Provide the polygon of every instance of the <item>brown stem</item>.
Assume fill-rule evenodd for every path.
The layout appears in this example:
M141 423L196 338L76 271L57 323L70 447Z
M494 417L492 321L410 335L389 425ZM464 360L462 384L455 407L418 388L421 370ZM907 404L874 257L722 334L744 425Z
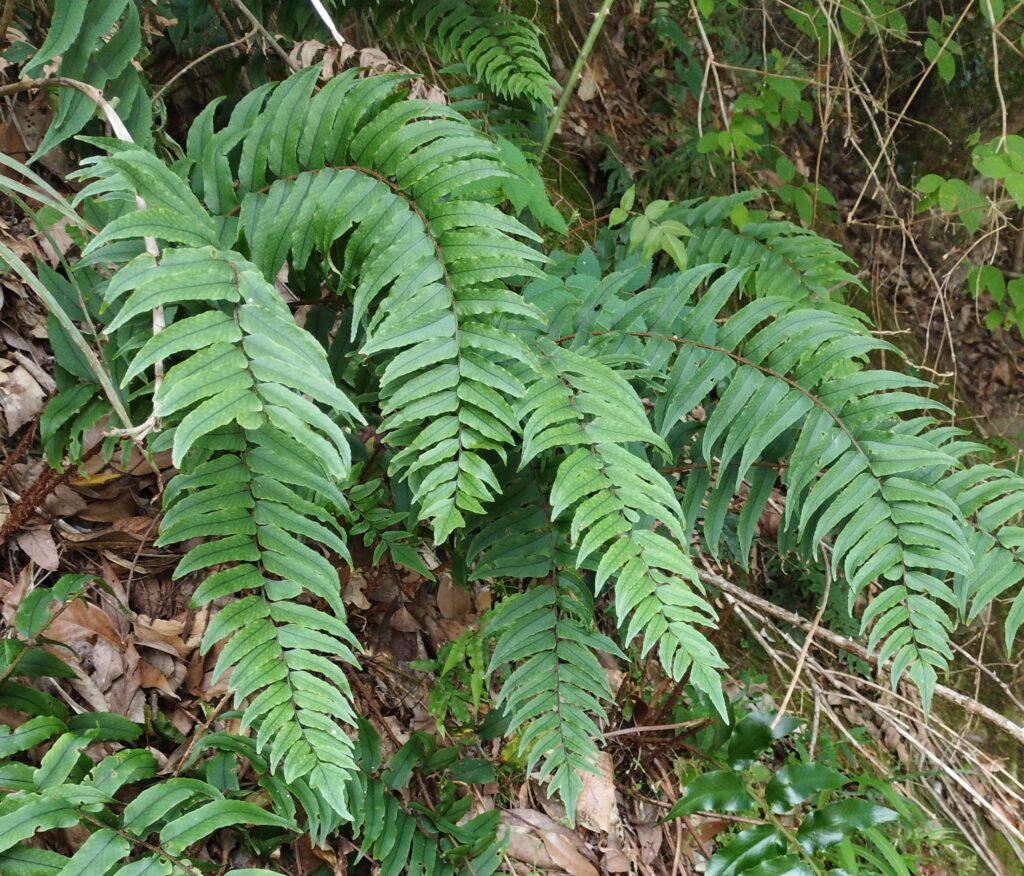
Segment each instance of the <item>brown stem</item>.
M63 472L48 468L44 469L12 507L7 518L0 527L0 545L5 544L10 537L21 529L31 518L35 511L56 488L70 480L75 471L75 465L69 465ZM88 450L81 460L84 463L98 452L102 444L98 442Z
M5 0L2 15L0 15L0 47L4 43L9 25L12 19L14 10L14 0Z
M13 466L24 454L31 445L34 440L38 426L39 419L37 415L31 423L29 428L19 441L15 448L8 453L0 467L0 484L5 479Z
M805 619L747 591L738 585L713 572L698 570L699 577L704 583L712 585L733 599L806 632L810 631L812 624ZM960 707L969 713L983 719L1024 745L1024 726L1019 725L973 698L940 684L934 686L934 695ZM857 642L824 628L818 628L814 640L815 647L820 648L824 642L846 651L873 665L878 665L878 656Z
M219 0L211 0L211 4L221 24L228 36L230 40L234 41L238 39L236 32L224 12Z

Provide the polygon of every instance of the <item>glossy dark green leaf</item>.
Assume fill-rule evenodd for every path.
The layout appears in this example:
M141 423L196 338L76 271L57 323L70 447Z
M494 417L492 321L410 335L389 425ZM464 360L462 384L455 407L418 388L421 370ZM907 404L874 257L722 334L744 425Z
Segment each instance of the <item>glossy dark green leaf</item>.
M794 854L781 857L762 862L747 870L743 871L743 876L819 876L800 856Z
M808 853L816 853L829 848L854 833L896 820L899 816L893 810L859 799L848 799L827 806L808 815L801 824L797 832L797 840Z
M478 758L462 758L454 763L451 767L450 772L453 780L470 784L484 784L496 780L496 775L494 767L489 761Z
M26 638L30 638L37 635L44 629L50 618L49 604L54 598L49 587L37 587L23 598L15 616L15 628L19 634Z
M818 792L836 790L848 781L846 777L832 769L819 764L788 764L775 773L765 788L765 797L774 812L786 812Z
M119 714L107 712L89 712L73 716L68 722L68 729L73 732L83 733L88 732L98 741L135 742L142 734L143 730L141 726Z
M69 709L64 703L51 695L23 685L8 681L0 684L0 703L9 707L33 716L53 716L61 720L67 719L69 715Z
M42 715L31 719L13 729L4 725L0 725L0 758L6 758L47 741L65 730L65 726L63 722L54 717Z
M786 840L773 825L764 824L743 831L730 840L712 856L706 867L706 876L733 876L737 874L749 872L749 868L770 857L774 856L786 848Z
M769 748L774 741L783 737L799 726L800 722L788 716L783 716L776 726L772 726L775 719L775 714L757 712L752 712L745 715L734 727L729 738L727 754L730 765L738 769L746 768L763 752Z
M685 795L671 807L664 820L670 819L700 811L727 813L740 813L754 810L755 801L747 790L742 776L734 772L722 770L702 774L687 784Z
M12 675L16 677L32 677L76 678L77 674L67 663L42 648L36 647L27 647L23 642L13 639L5 639L0 654L0 664L5 668L16 662Z
M179 817L165 826L160 835L162 844L173 854L179 854L193 843L224 827L239 825L261 825L281 827L287 829L295 826L292 823L249 802L239 801L218 800L206 804Z

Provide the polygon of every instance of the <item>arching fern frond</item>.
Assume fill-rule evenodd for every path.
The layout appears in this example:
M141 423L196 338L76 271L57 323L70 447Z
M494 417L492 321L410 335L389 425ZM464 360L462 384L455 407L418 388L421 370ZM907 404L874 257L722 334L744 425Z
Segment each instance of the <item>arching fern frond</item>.
M379 363L379 389L387 441L407 450L394 458L391 470L410 480L422 518L432 520L438 542L464 524L463 512L479 513L499 489L488 454L503 455L518 429L511 402L522 395L522 383L505 366L532 360L528 347L506 328L535 318L534 310L506 288L507 281L535 275L543 256L526 243L537 236L495 207L501 180L508 177L493 143L446 108L400 96L401 75L356 79L354 73L338 76L313 95L317 70L310 67L276 87L252 93L237 105L226 128L214 130L212 112L200 116L190 135L191 183L214 215L204 215L179 192L169 196L170 181L126 167L115 157L94 164L106 189L123 184L147 200L148 211L128 213L105 228L100 244L144 228L156 238L186 244L212 243L250 253L267 280L275 279L285 262L296 279L315 261L334 273L340 295L352 298L351 335L361 342L361 354Z
M989 465L975 465L944 478L938 485L957 505L962 514L975 523L977 528L970 536L970 548L975 561L969 574L956 576L955 587L961 613L969 622L976 620L993 601L1024 580L1024 479L1008 470ZM1010 651L1017 634L1024 622L1024 589L1019 589L1006 615L1004 629L1006 650Z
M691 298L714 274L715 266L702 266L663 280L647 292L625 294L615 291L640 268L626 266L597 283L569 276L564 288L589 291L571 311L576 315L572 343L579 346L581 328L590 336L587 360L633 363L633 379L654 402L653 424L659 439L669 442L674 466L690 470L681 486L687 531L703 509L705 539L715 552L734 498L746 494L738 532L744 552L781 471L786 497L780 536L783 546L794 545L810 556L826 536L831 536L830 563L846 573L852 599L874 581L887 582L862 619L871 644L884 660L892 659L894 682L909 671L928 701L937 676L953 657L947 641L956 619L951 576L968 574L972 566L967 526L960 510L936 484L942 474L960 465L957 451L948 447L946 430L931 430L927 418L900 420L906 412L942 406L904 390L922 383L897 374L862 370L868 352L889 346L863 332L858 321L776 296L759 296L723 321L717 319L748 269L734 269L718 275L696 303ZM531 298L552 314L563 293L547 288ZM666 509L645 512L671 527ZM627 440L643 441L638 432Z
M480 526L466 549L471 578L495 577L508 579L543 578L524 593L504 598L487 621L486 634L495 640L488 672L505 674L497 701L509 719L508 733L516 736L529 773L535 772L565 802L567 815L572 824L582 783L581 771L593 771L601 738L599 722L608 720L604 704L613 700L608 679L595 653L619 654L616 644L594 629L594 592L574 569L574 558L561 528L551 521L548 507L535 477L520 477Z
M337 485L349 475L349 446L344 427L363 420L332 372L325 351L295 320L272 284L284 268L301 285L302 273L314 260L334 275L341 297L350 299L349 332L378 378L381 431L405 450L393 457L391 470L408 479L421 518L432 520L438 542L463 525L463 511L479 514L501 487L487 456L502 457L520 429L512 403L523 395L532 355L513 328L536 322L535 311L505 284L536 273L542 255L522 241L536 236L494 206L504 170L495 146L454 113L395 92L405 77L335 78L314 96L315 68L247 96L236 106L226 128L215 130L211 111L199 118L189 137L192 186L150 154L107 143L113 154L90 161L83 197L122 199L126 209L91 242L85 256L117 263L142 248L142 237L154 237L167 247L159 258L143 251L119 269L106 289L110 334L147 326L153 308L163 307L169 325L137 349L127 343L125 383L145 379L158 362L170 365L161 383L153 384L153 410L168 428L156 446L168 446L182 472L167 489L161 545L206 538L179 563L175 577L207 571L194 600L236 597L212 622L203 641L204 650L226 638L215 672L231 671L229 686L271 767L293 786L301 781L347 818L346 777L355 772L351 742L343 728L355 718L342 665L355 663L355 641L345 626L338 575L324 551L348 558L338 518L347 508ZM323 817L307 811L315 834L329 828ZM304 595L328 610L295 601Z
M204 635L202 651L225 639L213 671L218 676L230 671L228 687L243 710L242 727L255 730L256 748L288 784L305 783L338 814L347 819L346 780L355 771L352 742L343 728L356 720L344 665L355 666L358 644L346 625L335 566L308 542L322 545L348 560L348 553L337 517L347 506L335 483L346 478L350 461L349 441L333 416L361 422L361 415L332 381L324 350L295 324L290 311L260 270L237 254L212 248L172 248L159 260L145 252L116 272L106 291L107 304L119 310L109 328L147 319L155 303L175 309L176 319L135 353L128 376L146 370L154 359L180 356L154 394L154 408L169 427L162 437L180 471L167 487L159 545L206 539L183 556L173 576L206 574L192 598L199 605L230 595L236 599L214 617ZM315 836L329 827L314 809L307 812ZM304 595L325 605L329 612L295 600Z
M790 222L777 220L749 221L737 229L730 218L734 210L757 197L758 192L741 192L736 194L683 203L668 210L663 218L681 222L694 233L687 241L687 258L691 265L722 263L731 268L744 266L750 269L744 287L749 295L783 297L841 311L852 318L863 319L863 314L851 308L841 308L843 291L856 291L862 284L849 270L854 261L833 241Z
M541 370L518 409L524 420L522 465L544 452L564 450L550 495L554 520L570 510L570 543L577 549L576 564L582 569L589 560L596 569L596 592L611 582L617 621L625 629L624 641L643 635L642 655L656 646L663 667L676 680L689 671L692 684L709 695L724 714L725 707L717 671L726 665L698 626L714 624L715 613L705 597L688 553L680 544L683 536L682 515L671 485L641 452L644 444L668 453L666 445L649 424L642 401L622 376L593 357L566 350L547 339L540 341ZM655 524L665 528L671 537L656 532Z
M397 28L399 34L428 43L437 53L443 64L459 64L471 79L484 84L498 97L508 100L524 99L530 103L551 106L554 83L546 56L540 41L541 33L534 23L523 16L512 13L490 0L391 0L389 2L368 4L375 10L381 7ZM355 0L347 0L346 6L356 6ZM381 20L380 12L376 12L375 19Z

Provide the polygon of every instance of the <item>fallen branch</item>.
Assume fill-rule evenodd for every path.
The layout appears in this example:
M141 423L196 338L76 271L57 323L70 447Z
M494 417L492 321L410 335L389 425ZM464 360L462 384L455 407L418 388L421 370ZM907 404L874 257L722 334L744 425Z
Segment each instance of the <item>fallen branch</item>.
M699 570L701 581L718 589L733 600L744 604L806 632L810 631L812 624L805 619L747 591L734 583L713 572ZM1024 745L1024 727L1016 723L973 698L941 684L936 684L934 691L935 696L957 705L965 711L982 719L1009 735L1020 743ZM815 632L814 646L819 648L826 642L878 667L878 656L855 641L820 627Z

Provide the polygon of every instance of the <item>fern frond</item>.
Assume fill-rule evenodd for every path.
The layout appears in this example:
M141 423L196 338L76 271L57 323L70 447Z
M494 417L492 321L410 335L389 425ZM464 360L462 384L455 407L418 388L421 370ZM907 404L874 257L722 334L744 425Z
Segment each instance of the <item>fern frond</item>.
M45 41L25 65L22 74L27 77L39 74L45 65L59 58L57 71L60 76L90 84L110 100L115 100L121 117L137 144L148 147L152 142L153 113L145 79L132 63L141 48L142 31L139 13L135 3L124 0L56 0ZM77 89L63 86L58 89L58 110L35 154L39 156L80 132L95 115L97 108L93 100Z
M236 254L208 247L170 249L159 261L147 253L136 257L113 276L105 294L109 306L119 308L110 330L148 316L154 301L177 310L177 318L136 353L127 374L143 372L154 359L189 353L170 368L154 396L154 410L167 421L174 464L182 471L165 490L160 545L206 539L184 555L174 574L176 578L204 570L208 574L192 598L199 605L228 595L238 597L212 619L201 646L204 651L226 638L214 669L218 676L230 671L229 686L238 705L244 704L242 727L256 730L256 753L267 752L269 766L289 783L302 779L342 817L349 816L343 789L354 768L352 743L342 727L355 723L351 694L342 666L355 666L358 643L345 625L337 570L306 542L320 544L348 560L348 552L335 515L347 506L335 484L349 473L350 452L345 432L318 405L356 422L363 418L332 380L323 349L295 324L289 309L256 267ZM294 601L304 594L327 605L329 612ZM199 313L187 315L197 300Z
M498 97L508 100L522 99L534 104L552 106L554 82L540 41L541 32L530 19L510 12L490 0L391 0L391 2L367 4L375 13L374 20L381 20L381 10L397 28L398 33L418 42L426 41L438 55L443 64L459 64L474 81L484 84ZM346 0L349 7L357 5L353 0Z
M73 876L111 872L121 876L184 874L182 857L192 845L225 827L260 826L296 831L293 808L288 816L272 813L249 801L234 799L210 782L194 778L166 777L146 787L139 788L157 778L157 762L149 749L125 747L140 741L144 728L118 714L93 712L71 717L62 701L33 698L39 692L17 683L5 682L0 698L4 705L22 711L39 705L39 713L13 729L0 724L0 865L5 873L59 873ZM36 637L52 620L48 606L80 597L87 576L64 576L52 587L36 587L19 608L12 633L20 637ZM4 659L5 676L74 676L75 672L47 651L28 649L46 658L9 663ZM86 837L70 857L29 844L36 833L76 827ZM85 751L95 743L103 743L103 750L113 751L95 762ZM46 746L37 766L31 766L32 750ZM25 644L24 639L8 638L8 645ZM131 802L124 806L118 796L128 796ZM156 843L147 842L152 835L159 837Z
M334 268L340 290L352 289L351 333L362 341L361 354L380 362L380 394L387 440L407 450L394 458L391 470L409 479L422 518L432 520L438 542L464 524L464 512L479 513L499 489L487 453L503 454L519 429L511 407L523 387L507 365L531 360L529 349L504 327L535 320L535 311L505 287L508 281L536 275L543 256L526 243L537 236L492 205L506 177L496 147L455 113L422 101L405 100L395 91L406 77L387 76L358 80L352 75L338 76L313 96L317 69L310 67L277 86L247 96L237 106L226 128L215 132L211 113L200 118L190 138L195 166L192 182L216 217L197 207L194 196L153 167L129 168L116 155L96 162L95 170L105 175L87 194L124 185L147 200L148 211L129 212L106 227L95 246L127 236L140 228L165 241L190 245L209 243L250 252L267 280L274 279L287 259L293 272L302 272L314 257Z
M704 504L704 533L711 550L716 551L731 504L747 485L738 531L743 553L748 550L757 521L777 482L776 468L782 468L786 500L780 536L784 546L794 542L807 555L815 553L824 536L832 534L831 563L847 575L852 600L874 580L888 582L861 619L883 661L891 658L894 682L908 671L928 701L937 676L953 657L948 642L957 601L948 580L973 568L967 528L962 512L936 484L940 476L961 463L944 430L928 429L929 419L900 420L904 413L942 406L904 390L923 383L894 373L864 371L861 363L872 350L892 347L864 333L858 320L776 296L759 296L720 323L717 318L749 272L745 266L720 273L694 304L691 297L714 275L715 267L704 265L662 281L645 293L622 294L642 276L642 268L625 266L599 282L568 278L565 287L586 291L576 306L571 343L579 346L581 330L588 334L588 359L633 364L635 378L655 399L652 423L659 439L672 445L671 456L691 468L682 488L687 535ZM556 289L527 296L554 314L560 295ZM665 521L665 511L648 508L647 514ZM689 419L697 407L706 413L702 420Z
M503 326L535 320L535 311L505 287L505 281L535 274L541 255L521 241L535 236L490 203L504 173L494 145L452 112L395 93L404 77L336 77L314 96L316 68L241 100L225 130L215 131L210 113L199 119L189 145L197 150L193 180L205 207L182 179L152 156L121 150L92 161L83 197L122 192L144 199L145 209L127 209L93 240L86 254L96 257L148 234L169 244L160 261L143 252L119 270L106 290L111 333L145 318L154 306L177 310L169 326L134 354L125 381L144 375L157 361L174 361L154 395L154 412L173 425L173 462L186 468L168 491L161 543L210 538L183 558L177 576L232 562L201 585L197 600L248 593L219 614L203 646L229 636L216 671L232 670L230 686L257 733L257 748L289 782L302 778L345 816L345 777L353 768L350 740L338 727L354 717L341 663L355 663L334 568L306 539L347 557L343 536L322 503L345 509L335 485L349 470L348 439L333 418L363 419L335 381L322 346L296 324L271 283L287 259L291 271L301 272L314 254L337 271L339 285L352 289L351 333L379 366L382 431L404 448L391 467L408 478L423 518L432 520L438 541L463 524L463 511L479 513L501 487L484 452L502 454L520 428L511 404L525 389L513 372L532 358L523 342ZM333 614L310 609L297 620L294 599L304 592L325 602ZM230 249L252 251L255 265Z
M575 805L582 787L582 771L593 771L601 735L597 722L608 720L604 704L613 700L607 677L594 651L618 652L613 642L593 630L593 598L580 576L567 570L558 572L551 583L536 584L528 592L505 598L494 612L487 626L487 636L497 636L488 672L504 668L507 672L497 701L510 719L508 734L518 734L518 749L525 755L527 772L533 773L564 801L569 822L575 823Z
M593 629L595 609L593 593L574 569L575 561L563 532L551 519L536 476L518 478L477 529L466 550L470 578L543 578L545 582L534 584L527 592L503 598L486 622L486 635L495 639L488 673L502 672L505 676L497 701L509 718L508 735L517 734L519 750L526 759L527 772L534 772L564 801L570 822L574 821L576 802L583 783L579 772L593 769L602 737L598 723L607 720L605 705L614 697L595 651L619 654L616 644Z
M725 706L717 673L725 664L698 626L714 624L715 612L704 596L692 562L680 544L683 534L681 510L669 482L636 449L646 444L668 452L663 440L651 429L642 402L624 377L592 357L567 350L544 338L540 344L541 370L518 409L524 420L522 465L544 452L563 449L566 455L559 465L550 496L554 520L571 509L570 542L576 548L578 568L594 557L597 593L612 581L616 616L628 642L642 633L642 655L657 645L660 662L672 677L679 680L689 670L692 684L709 695L724 714ZM673 538L655 532L655 525L663 526Z
M362 354L383 362L380 384L384 430L392 443L408 449L394 458L391 470L409 479L423 518L433 520L437 542L464 524L463 512L479 512L497 490L497 482L483 453L509 445L517 428L510 404L522 387L502 363L530 358L527 349L500 325L532 318L532 311L505 290L504 280L535 274L541 255L520 241L536 236L488 203L504 175L495 147L457 115L422 101L396 100L395 88L403 77L337 78L309 100L314 73L300 74L272 93L265 108L248 124L239 167L240 231L250 248L264 254L261 265L267 277L274 276L289 253L294 270L302 270L314 248L328 258L340 240L345 241L338 282L353 289L352 333L363 335ZM300 120L281 109L297 104L305 110ZM278 179L263 193L266 172L290 178ZM251 143L282 144L278 153Z
M680 221L694 233L686 242L689 264L723 264L730 268L746 267L750 269L744 287L748 294L759 296L778 296L840 311L853 318L863 320L865 316L855 309L842 307L842 292L859 290L863 284L849 271L854 262L836 243L809 230L785 221L748 222L738 229L729 220L733 210L758 196L758 192L741 192L736 194L683 203L669 210L664 217Z
M498 836L498 811L494 810L465 818L473 802L471 795L443 800L434 810L418 805L408 806L399 795L417 767L423 776L455 764L458 752L455 748L437 750L434 738L417 732L394 754L390 764L383 768L379 737L367 721L360 717L358 730L359 772L349 780L349 796L354 801L352 827L364 853L379 861L381 874L422 874L432 876L488 876L499 869L503 840Z
M962 514L976 524L976 530L971 534L970 548L975 561L969 574L956 576L955 587L961 614L970 622L976 620L993 601L1024 580L1024 478L1002 468L980 464L955 473L940 481L939 486L957 505ZM1020 627L1024 624L1024 589L1019 589L1011 604L1004 623L1005 645L1009 653Z

